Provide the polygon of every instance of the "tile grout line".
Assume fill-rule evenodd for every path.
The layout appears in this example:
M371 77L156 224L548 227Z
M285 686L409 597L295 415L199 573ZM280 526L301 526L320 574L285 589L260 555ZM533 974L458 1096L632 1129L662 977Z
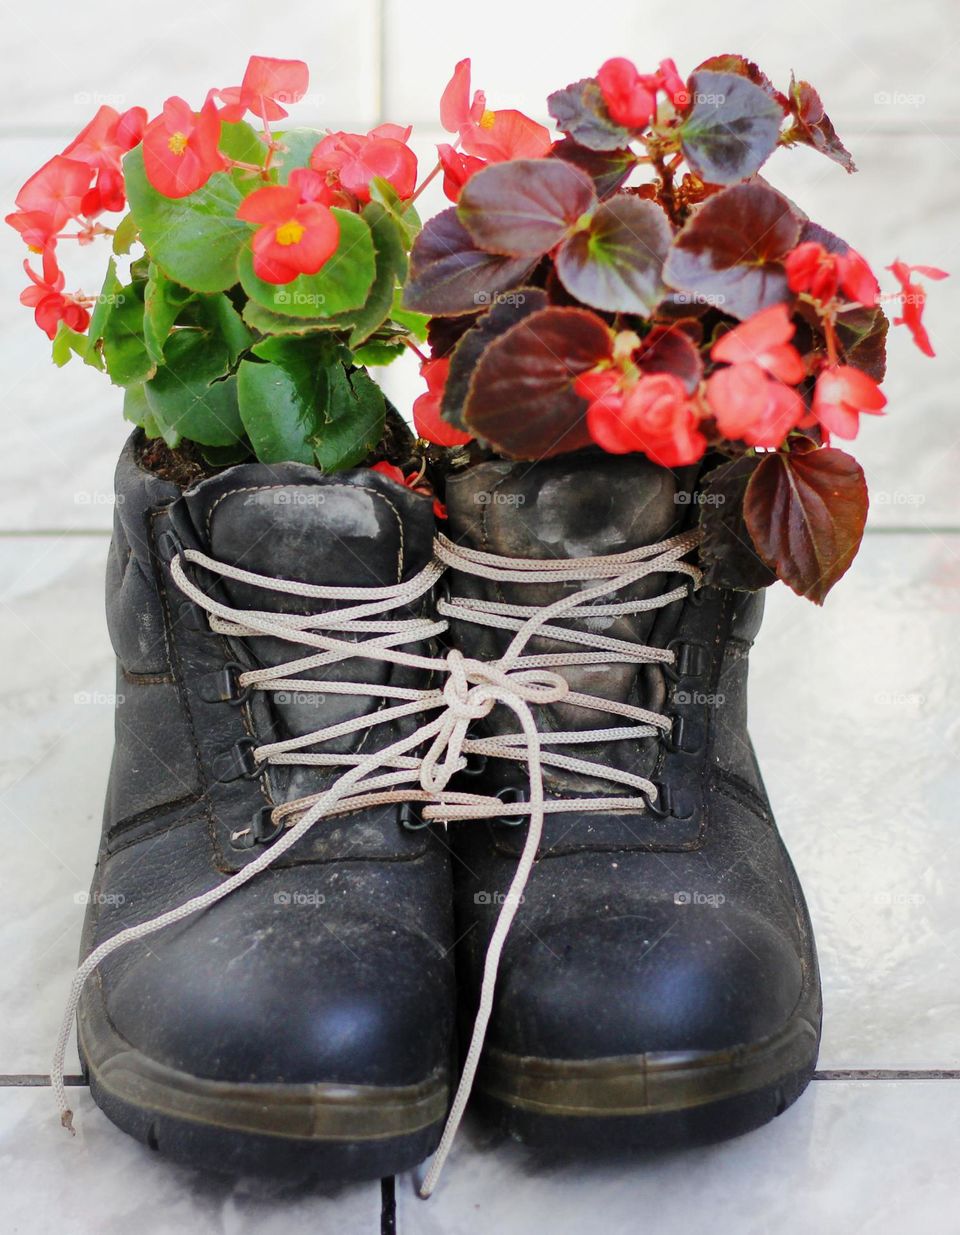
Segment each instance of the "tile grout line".
M848 1068L844 1069L825 1069L814 1072L812 1079L816 1081L881 1081L960 1080L960 1068L925 1069L907 1068ZM22 1073L18 1074L0 1074L0 1088L50 1088L50 1079L47 1073ZM76 1087L87 1087L87 1081L82 1075L70 1074L65 1077L66 1085Z

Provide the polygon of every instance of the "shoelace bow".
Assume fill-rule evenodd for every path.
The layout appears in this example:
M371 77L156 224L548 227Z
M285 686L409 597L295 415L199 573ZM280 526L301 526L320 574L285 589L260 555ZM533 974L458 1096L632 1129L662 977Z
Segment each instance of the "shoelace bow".
M355 694L403 701L299 737L257 746L252 753L258 763L349 766L334 782L321 791L274 807L273 820L286 826L277 840L233 876L169 911L117 933L88 954L74 975L51 1067L51 1082L64 1126L73 1131L63 1080L65 1052L85 980L110 953L214 904L273 864L323 817L394 802L420 802L424 820L441 821L494 818L507 813L499 797L449 791L446 786L471 754L522 761L528 766L529 802L510 804L509 813L530 815L527 836L487 949L477 1016L458 1087L436 1154L419 1190L424 1198L433 1192L464 1114L476 1074L491 1013L501 955L535 860L547 812L635 810L656 800L658 789L649 779L542 747L649 737L671 729L669 717L631 705L571 690L559 669L588 663L672 664L673 652L552 623L559 618L617 617L661 608L689 595L690 583L656 596L597 605L595 601L653 574L685 574L697 588L702 572L682 559L698 543L699 533L691 532L620 554L580 559L514 559L465 548L440 535L432 562L408 581L379 588L324 587L253 574L189 549L171 563L172 576L183 593L207 612L212 631L236 638L267 635L315 649L309 656L239 674L239 686L262 690ZM447 567L486 579L515 583L597 582L546 605L517 605L455 597L437 602L441 618L385 619L390 610L408 605L431 590ZM359 603L310 615L236 609L211 598L187 577L183 560L228 579L302 598ZM446 630L449 618L516 632L503 656L494 662L474 660L453 649L443 659L404 651L398 645L430 639ZM447 673L442 691L295 677L351 657ZM440 710L440 714L400 740L364 755L312 751L309 747L400 718ZM560 701L627 719L634 723L591 730L539 732L533 707ZM547 764L631 788L633 796L544 799L543 767ZM488 738L469 738L469 727L500 704L515 712L521 730ZM569 642L588 651L524 653L534 636ZM429 743L422 758L408 753Z

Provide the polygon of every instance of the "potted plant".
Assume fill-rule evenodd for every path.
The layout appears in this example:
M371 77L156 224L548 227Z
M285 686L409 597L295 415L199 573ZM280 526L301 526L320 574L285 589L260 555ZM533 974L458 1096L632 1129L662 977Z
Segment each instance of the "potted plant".
M808 144L850 172L854 166L810 84L793 80L783 93L743 56L717 55L682 77L671 59L646 74L621 57L549 97L559 137L515 109L491 110L461 60L441 99L440 120L453 137L420 187L406 129L386 124L365 135L276 127L308 85L303 63L252 57L241 86L211 91L198 110L172 97L157 117L103 108L77 139L26 183L8 220L42 261L23 295L62 365L75 354L124 388L125 416L138 426L117 467L118 511L108 577L108 615L124 686L104 832L78 969L55 1056L52 1081L67 1125L63 1053L77 1011L81 1057L96 1101L119 1126L171 1157L217 1169L376 1177L407 1168L440 1147L421 1192L431 1192L469 1097L519 1139L550 1149L678 1147L747 1131L775 1117L801 1094L817 1062L822 999L812 929L798 880L777 831L746 727L747 664L767 585L778 579L819 604L852 563L863 533L868 499L862 468L838 446L882 408L887 299L927 356L923 283L944 271L892 262L899 291L885 295L865 258L809 218L759 174L777 147ZM416 450L365 370L416 349L428 389L415 402ZM61 242L104 238L114 247L99 296L66 293ZM437 174L452 205L420 228L413 201ZM455 1094L456 1013L470 1036Z

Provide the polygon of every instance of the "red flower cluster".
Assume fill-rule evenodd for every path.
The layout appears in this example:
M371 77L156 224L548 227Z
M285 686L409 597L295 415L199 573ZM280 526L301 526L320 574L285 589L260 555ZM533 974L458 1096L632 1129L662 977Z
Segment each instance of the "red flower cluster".
M707 400L722 435L732 440L742 440L753 446L775 447L781 444L789 432L799 424L805 415L805 405L794 387L806 375L803 360L791 342L795 329L786 306L781 304L762 310L721 337L711 349L711 358L727 366L715 371L706 383Z
M59 270L53 250L48 246L43 252L43 274L41 279L32 269L28 261L24 261L24 268L32 284L20 294L20 304L34 309L35 322L52 340L56 334L60 321L64 321L68 327L79 332L85 331L90 322L90 313L78 299L63 292L65 281L63 273Z
M510 109L492 111L487 108L485 92L478 90L471 96L471 60L463 59L456 66L452 77L441 96L440 115L442 127L457 136L461 150L450 144L439 144L438 153L444 172L444 191L449 200L456 202L464 185L471 176L488 164L516 159L546 157L552 144L548 129L518 111Z
M330 188L341 188L362 204L370 201L372 179L378 177L389 182L402 200L410 198L415 191L418 165L416 156L407 144L412 128L383 123L365 135L340 132L330 134L319 143L312 153L310 167L323 174Z
M68 221L76 220L80 226L79 239L92 239L92 221L104 211L121 211L125 205L121 162L123 155L140 141L146 120L144 108L132 108L121 114L111 107L102 106L90 122L62 153L49 161L25 183L16 198L17 211L7 216L6 221L18 231L30 247L37 252L55 245L61 230Z
M441 417L440 409L450 365L449 358L424 359L419 369L427 384L427 391L419 396L413 403L413 419L418 436L434 444L445 447L463 445L473 440L470 434L462 432Z
M622 57L607 59L597 74L597 79L608 113L617 123L632 129L645 129L655 117L658 91L664 91L676 107L684 107L689 100L687 88L672 59L662 60L655 74L641 74L630 60Z
M143 138L144 165L147 177L154 188L164 196L175 199L189 195L203 186L214 173L223 169L226 164L218 149L221 129L220 115L211 97L197 114L181 97L171 97L165 102L162 112L147 126Z
M618 370L609 369L582 374L574 383L575 391L588 401L587 428L593 440L606 451L621 454L640 450L661 467L676 467L694 463L704 455L707 443L699 428L696 410L680 380L672 374L660 373L641 376L631 382Z
M823 305L835 299L840 291L848 299L866 307L874 307L878 303L880 288L875 276L862 256L852 249L840 254L828 252L820 243L810 241L800 245L787 255L785 262L789 288L793 291L808 293Z
M297 169L292 172L287 185L265 186L246 197L237 210L237 217L258 227L252 239L253 267L257 277L274 284L285 284L301 274L316 274L335 251L339 242L339 224L329 208L330 191L320 174L308 169Z
M933 280L938 281L948 277L947 273L937 268L917 265L909 265L898 260L888 267L901 286L900 301L903 315L894 319L894 325L906 325L919 349L926 355L932 358L935 354L928 333L922 323L922 316L926 301L926 291L922 284L911 281L911 275L915 272Z
M210 92L224 104L220 110L221 120L229 122L240 121L248 111L266 123L285 118L288 114L283 104L295 103L303 97L309 84L309 67L301 60L287 60L256 56L250 56L241 86Z

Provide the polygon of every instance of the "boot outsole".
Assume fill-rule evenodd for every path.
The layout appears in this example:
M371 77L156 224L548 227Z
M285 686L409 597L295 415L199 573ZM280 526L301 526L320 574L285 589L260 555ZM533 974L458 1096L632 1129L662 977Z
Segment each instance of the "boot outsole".
M478 1108L509 1135L534 1148L583 1154L682 1147L709 1143L744 1134L767 1123L788 1108L801 1094L814 1074L819 1046L819 1026L798 1015L779 1033L757 1043L715 1052L654 1053L592 1060L560 1060L523 1057L488 1048L477 1088Z
M449 1102L450 1074L445 1067L418 1084L388 1087L323 1082L306 1084L235 1083L194 1076L155 1061L129 1045L86 1002L81 1014L79 1042L81 1060L94 1101L115 1125L167 1158L205 1171L319 1181L347 1181L378 1178L415 1167L432 1153L439 1141Z

